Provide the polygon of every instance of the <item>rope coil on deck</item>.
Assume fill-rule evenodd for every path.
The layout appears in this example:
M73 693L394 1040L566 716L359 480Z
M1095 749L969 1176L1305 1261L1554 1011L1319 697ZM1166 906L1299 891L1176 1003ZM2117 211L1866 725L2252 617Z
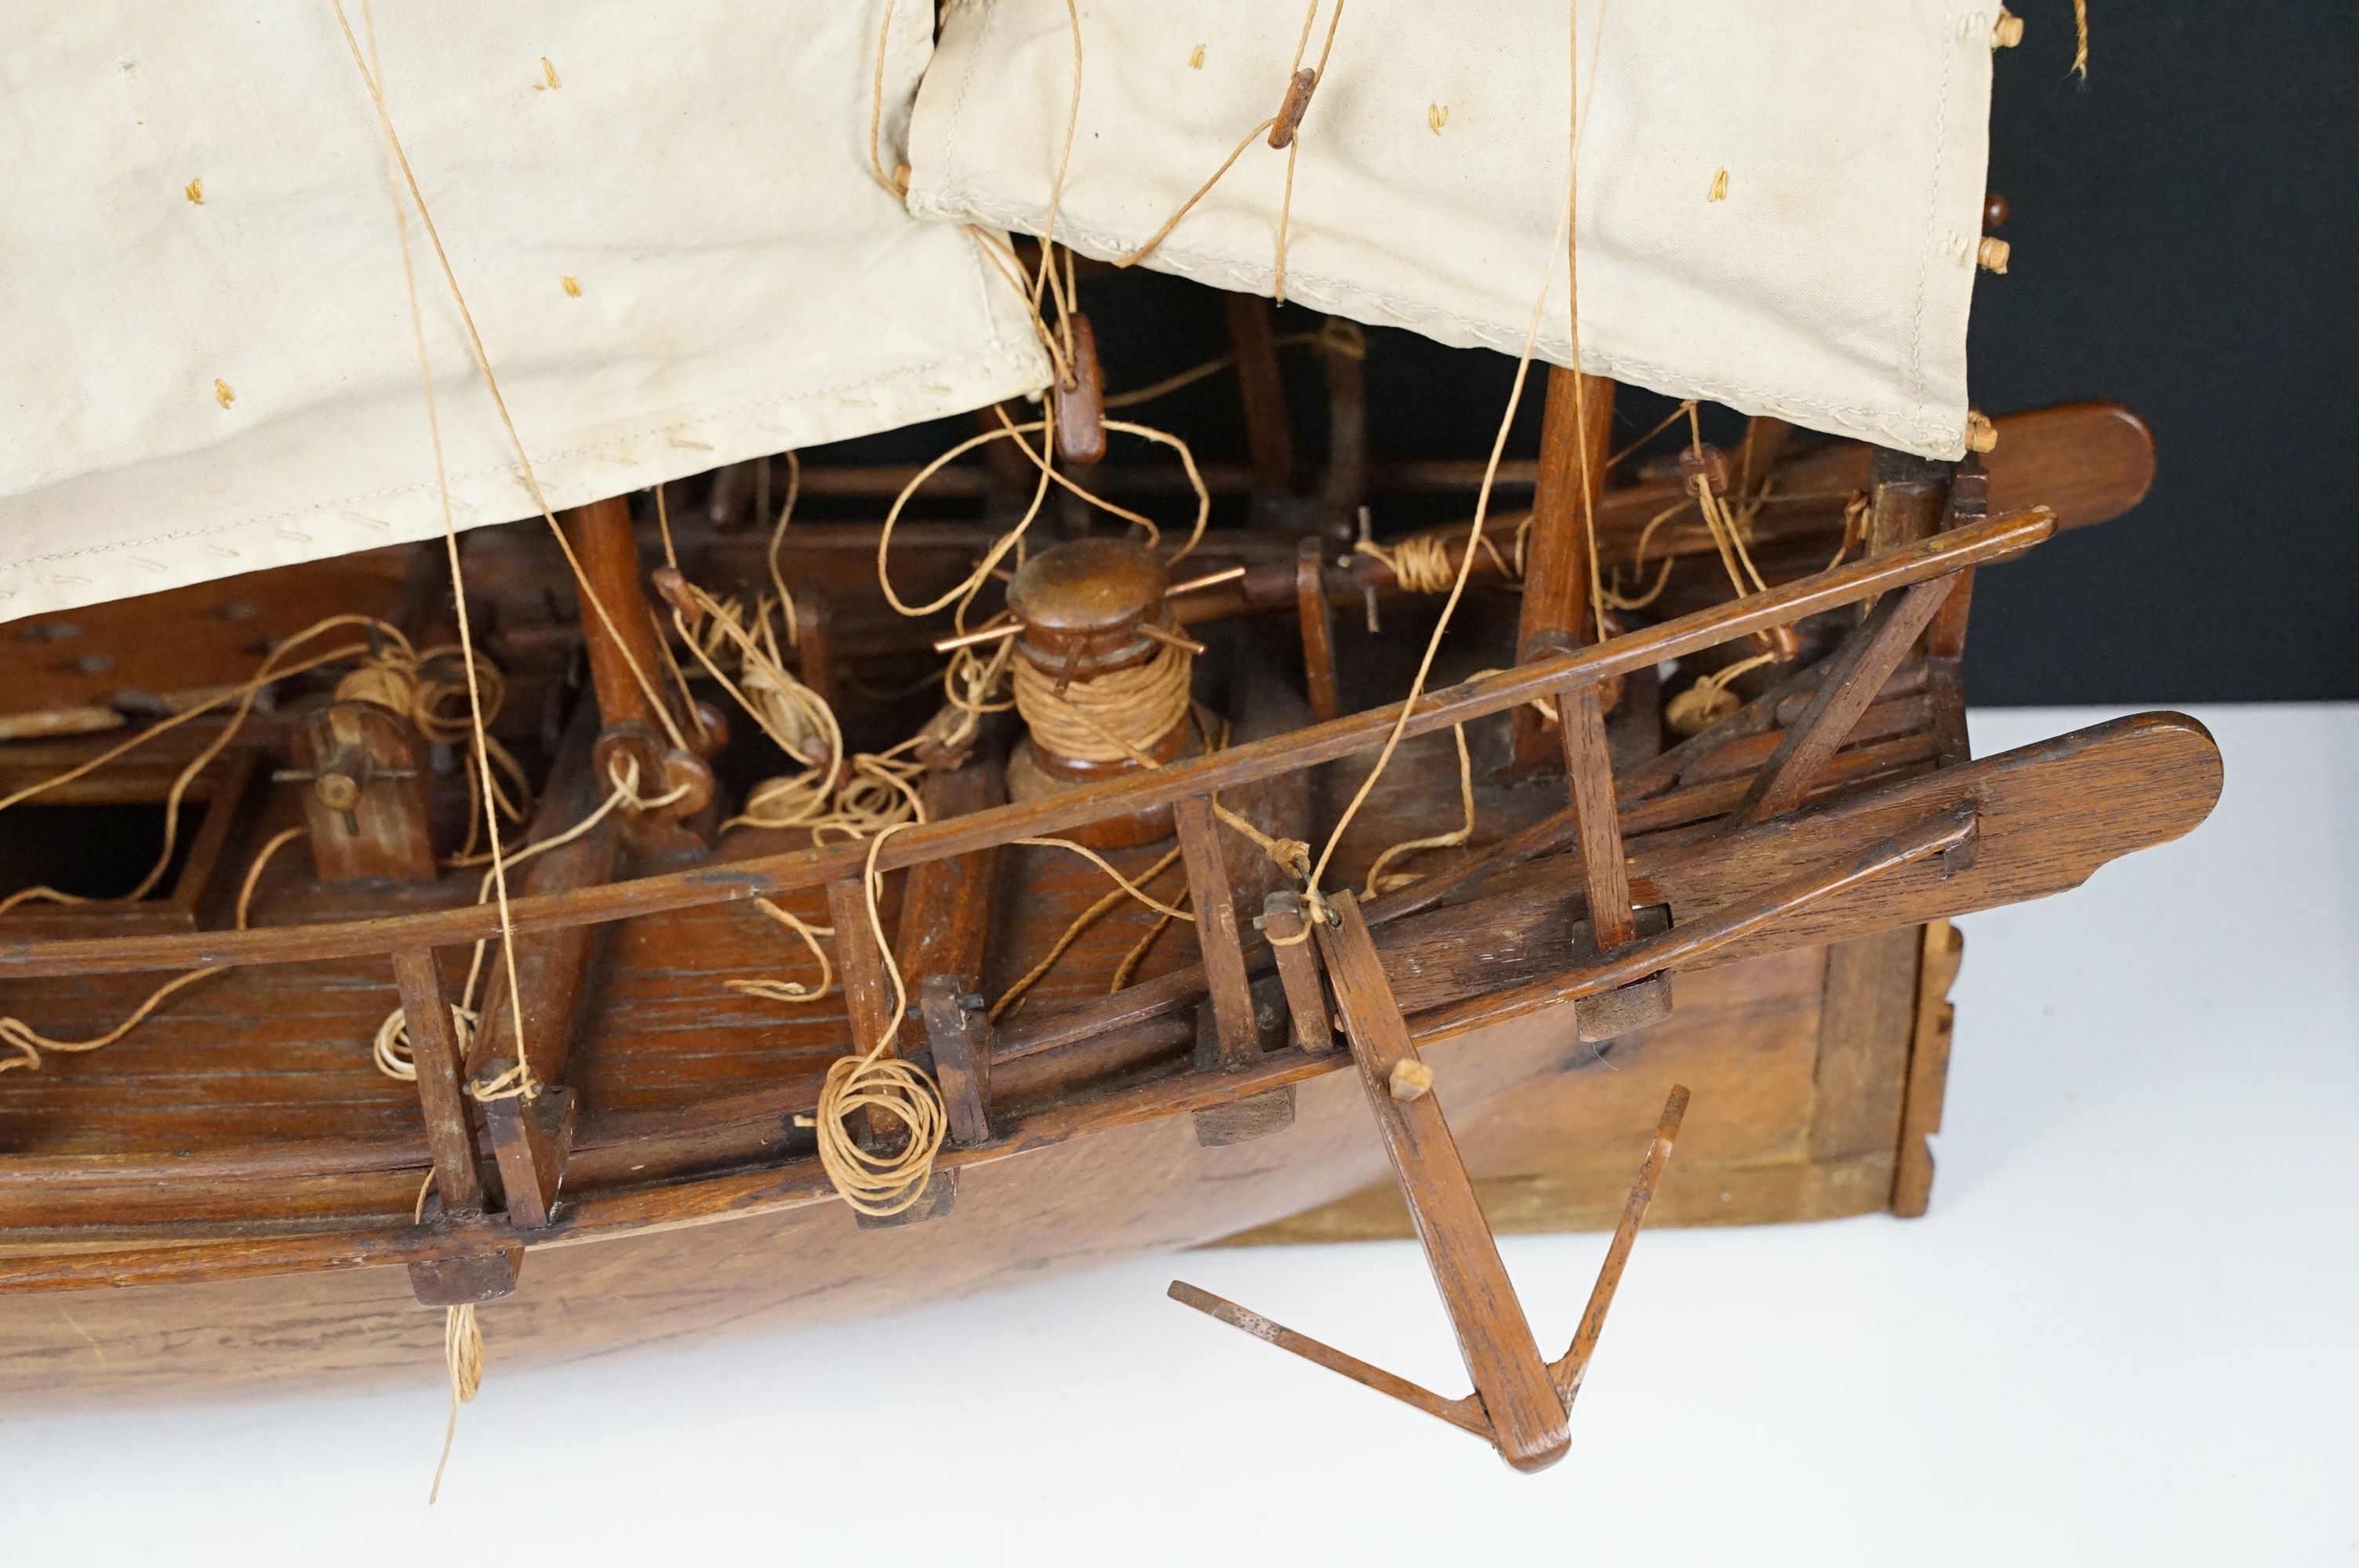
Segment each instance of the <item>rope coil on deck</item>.
M877 853L886 840L912 823L886 827L871 839L863 881L867 918L894 993L889 1024L866 1052L842 1056L828 1068L814 1116L795 1118L795 1124L815 1129L821 1167L845 1203L859 1213L880 1217L900 1213L919 1202L930 1180L934 1160L948 1132L947 1112L940 1089L923 1067L892 1054L908 1007L907 988L882 928L878 902ZM853 1118L865 1118L880 1148L864 1147L850 1124ZM888 1142L877 1121L881 1118L899 1123L906 1135Z

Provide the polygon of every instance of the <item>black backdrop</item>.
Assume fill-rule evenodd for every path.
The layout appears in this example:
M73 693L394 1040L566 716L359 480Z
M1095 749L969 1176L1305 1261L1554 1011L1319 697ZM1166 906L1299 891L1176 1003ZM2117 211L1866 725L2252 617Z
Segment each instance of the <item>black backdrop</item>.
M2359 507L2349 469L2359 437L2353 391L2359 357L2359 6L2347 0L2093 0L2092 71L2085 85L2069 79L2071 6L2062 0L2017 0L2030 25L2025 44L1997 56L1990 186L2011 200L2012 271L1979 286L1970 346L1973 397L1994 412L2097 395L2125 401L2149 419L2158 441L2158 480L2146 503L2114 523L2065 535L1977 581L1967 669L1969 699L1985 704L2359 698Z

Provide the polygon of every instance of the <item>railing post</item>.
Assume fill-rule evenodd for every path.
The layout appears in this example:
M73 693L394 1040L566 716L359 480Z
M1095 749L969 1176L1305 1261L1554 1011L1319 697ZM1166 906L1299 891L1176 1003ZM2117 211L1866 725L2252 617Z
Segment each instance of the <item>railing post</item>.
M1209 795L1186 796L1175 805L1175 816L1218 1040L1220 1066L1232 1071L1248 1065L1259 1053L1258 1028L1234 906L1234 896Z
M480 1214L484 1206L484 1191L477 1166L473 1126L461 1082L462 1065L456 1027L431 948L409 948L393 954L393 961L415 1068L417 1087L433 1161L435 1191L448 1215Z
M1593 934L1602 954L1632 941L1636 933L1614 785L1611 759L1596 682L1586 682L1557 692L1555 700L1568 784L1582 862ZM1542 656L1573 651L1569 635L1554 632L1538 638L1534 645Z

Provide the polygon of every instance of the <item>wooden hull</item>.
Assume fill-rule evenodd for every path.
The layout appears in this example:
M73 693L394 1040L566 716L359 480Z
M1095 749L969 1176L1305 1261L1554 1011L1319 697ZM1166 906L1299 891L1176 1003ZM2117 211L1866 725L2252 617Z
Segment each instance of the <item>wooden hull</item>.
M1357 1083L1332 1073L1298 1085L1294 1124L1282 1133L1227 1147L1200 1147L1188 1117L1165 1117L962 1169L955 1210L922 1226L867 1230L832 1200L533 1250L514 1295L480 1308L491 1368L557 1362L917 1307L1229 1237L1258 1241L1337 1239L1395 1232L1398 1209ZM1670 1082L1693 1087L1695 1104L1657 1213L1674 1224L1799 1220L1883 1210L1893 1202L1920 985L1915 928L1830 949L1814 947L1678 977L1671 1020L1602 1048L1576 1041L1568 1006L1443 1042L1426 1052L1495 1225L1507 1229L1580 1229L1611 1222ZM152 1401L428 1381L442 1376L442 1313L418 1306L404 1268L383 1266L136 1288L0 1296L0 1405Z

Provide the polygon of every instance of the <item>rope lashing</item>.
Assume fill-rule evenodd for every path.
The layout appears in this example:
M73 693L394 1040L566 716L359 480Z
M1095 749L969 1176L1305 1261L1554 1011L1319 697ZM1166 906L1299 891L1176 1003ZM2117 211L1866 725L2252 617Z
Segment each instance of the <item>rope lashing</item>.
M1017 706L1038 745L1060 757L1098 763L1134 760L1188 719L1193 658L1187 649L1165 643L1147 661L1072 681L1060 697L1053 676L1020 656L1013 664L1014 691Z

